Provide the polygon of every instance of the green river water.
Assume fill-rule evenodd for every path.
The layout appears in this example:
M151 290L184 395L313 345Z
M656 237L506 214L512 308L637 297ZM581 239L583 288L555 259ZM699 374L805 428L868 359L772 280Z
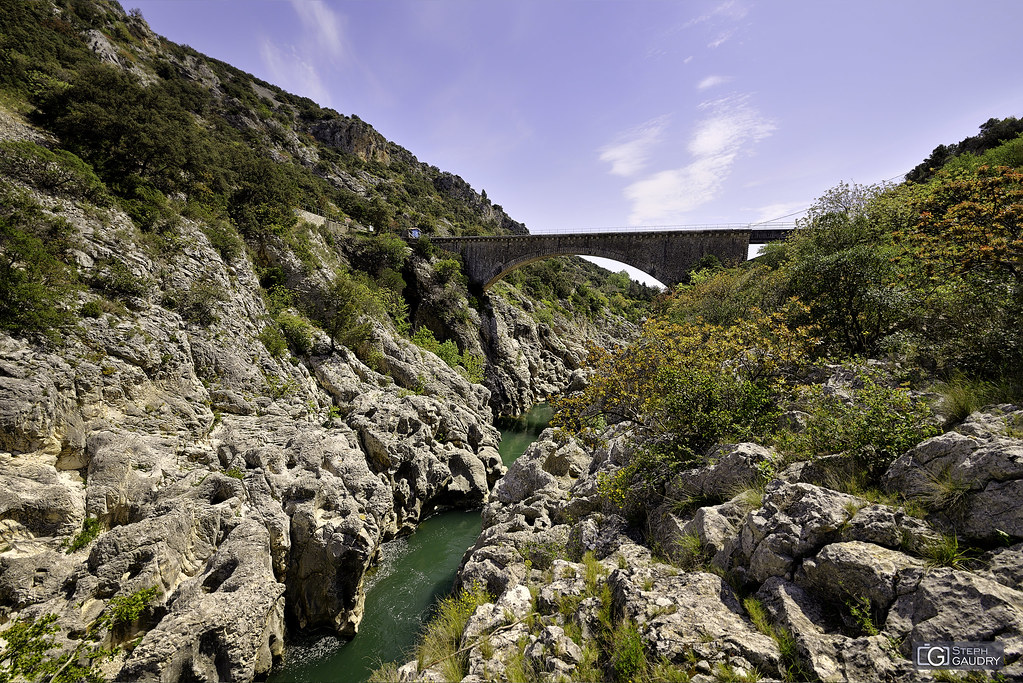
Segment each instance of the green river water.
M385 662L408 660L421 629L439 598L449 594L463 554L474 542L481 529L480 510L443 512L424 520L412 535L383 544L379 565L366 580L365 615L357 635L351 640L343 641L328 635L307 636L290 644L286 656L286 665L269 676L272 683L358 683L366 680L373 669ZM552 410L547 404L539 404L521 418L502 422L500 450L503 462L508 465L521 455L549 421Z

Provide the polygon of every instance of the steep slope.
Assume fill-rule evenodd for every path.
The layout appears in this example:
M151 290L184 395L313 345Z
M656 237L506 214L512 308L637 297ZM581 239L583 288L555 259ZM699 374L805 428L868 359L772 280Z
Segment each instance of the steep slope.
M349 636L362 618L362 580L383 542L409 530L436 508L481 506L501 472L493 410L514 413L569 384L586 353L584 341L628 334L642 307L624 290L615 301L598 294L603 284L567 278L566 289L542 304L514 285L479 300L471 298L452 256L395 237L409 227L445 234L524 229L460 178L424 164L356 118L341 116L154 35L140 17L104 0L27 3L5 0L0 13L3 105L0 115L0 440L0 608L6 621L3 673L60 680L106 677L121 680L248 680L266 671L281 653L287 629L325 628Z

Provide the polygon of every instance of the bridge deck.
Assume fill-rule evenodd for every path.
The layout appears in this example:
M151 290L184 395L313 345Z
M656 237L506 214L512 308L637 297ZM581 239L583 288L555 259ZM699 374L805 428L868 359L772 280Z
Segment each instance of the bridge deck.
M614 236L629 236L633 237L677 234L696 237L700 235L713 236L731 234L749 233L750 237L749 244L765 244L769 242L783 240L794 230L794 226L761 228L738 225L730 225L726 227L713 227L662 229L637 229L607 230L584 232L563 232L559 231L519 234L432 237L431 241L442 242L448 241L455 242L509 240L533 241L545 238L602 238Z

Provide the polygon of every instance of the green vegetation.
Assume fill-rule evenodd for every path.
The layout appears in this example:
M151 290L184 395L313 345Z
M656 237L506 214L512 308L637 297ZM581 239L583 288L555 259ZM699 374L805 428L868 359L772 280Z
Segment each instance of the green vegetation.
M446 680L461 680L467 673L468 650L461 648L462 631L476 607L491 600L486 592L477 586L469 590L464 590L454 596L441 600L420 642L417 655L420 670L439 664Z
M111 622L115 625L130 624L138 620L146 609L160 593L159 587L152 587L140 590L126 596L116 596L112 598L108 607Z
M533 263L508 274L498 285L498 291L505 287L543 305L534 308L533 315L539 322L551 324L555 312L567 317L573 315L588 318L595 318L607 312L635 322L647 314L658 290L631 280L626 271L607 275L595 265L578 258L552 258Z
M849 390L849 402L834 394L826 394L821 385L813 385L802 391L805 411L810 414L805 428L797 433L782 432L778 438L779 445L797 459L806 459L825 454L845 453L852 456L868 477L881 475L894 459L916 444L940 431L933 423L933 415L927 405L915 399L906 387L890 387L879 371L863 370L854 372L863 387Z
M0 182L0 330L56 340L60 331L73 323L73 317L65 307L68 299L78 285L75 270L66 264L63 253L69 248L70 226L65 220L49 215L23 193Z
M601 480L602 494L641 515L651 494L656 494L675 472L701 463L708 448L723 440L758 440L770 436L776 427L780 401L791 393L793 370L806 360L815 340L808 328L793 330L783 324L780 316L757 313L755 318L726 326L674 321L663 318L652 319L643 326L638 341L617 350L591 349L589 364L595 370L587 389L554 402L558 412L552 424L590 443L599 442L600 434L609 423L628 428L641 446L630 463L610 479Z
M88 626L84 633L66 633L70 645L62 646L56 637L61 631L57 615L52 613L34 617L18 617L0 633L5 645L0 652L0 681L46 681L50 683L100 683L106 679L96 666L97 662L115 655L115 649L101 647L105 633L112 628L131 625L138 621L160 593L160 588L151 587L126 595L113 597L99 617Z
M743 606L750 620L758 631L772 638L778 646L782 662L782 673L785 681L801 681L813 679L812 672L800 655L796 641L787 629L774 626L762 604L754 598L750 597L743 600Z
M451 367L459 370L464 377L471 382L482 383L485 367L485 358L478 354L460 353L454 341L449 339L442 343L438 342L432 331L425 327L421 327L412 335L411 340L418 346L438 356Z
M102 529L99 519L88 517L83 520L82 530L70 541L67 550L68 553L75 552L87 546L101 533Z
M23 182L43 191L62 193L88 200L95 204L102 204L108 201L106 188L89 165L76 155L66 150L52 151L31 141L0 141L0 175Z
M955 534L942 535L944 536L926 548L924 553L930 566L937 566L950 567L956 569L967 569L974 565L974 561L970 556L969 550L960 547L958 539Z
M594 373L589 388L558 402L554 424L594 446L608 425L630 432L638 447L624 468L598 482L605 501L637 524L675 471L703 463L716 443L750 440L777 447L789 461L843 453L855 474L836 484L865 494L880 488L880 475L905 451L942 429L933 410L947 414L951 425L986 403L1019 401L1023 395L1018 369L1023 363L1023 338L1017 321L1023 316L1023 232L1023 174L1018 167L986 165L991 159L1014 160L1022 139L1015 137L976 156L950 163L923 182L889 186L860 187L842 184L825 194L784 244L769 245L762 257L731 269L707 261L694 269L689 282L661 301L634 343L616 350L594 350L588 362ZM926 507L954 516L964 496L963 484L947 477L936 481ZM823 387L813 368L826 364L841 378L841 387ZM933 385L945 396L941 405L930 405L917 388ZM796 409L806 415L795 429L779 416Z

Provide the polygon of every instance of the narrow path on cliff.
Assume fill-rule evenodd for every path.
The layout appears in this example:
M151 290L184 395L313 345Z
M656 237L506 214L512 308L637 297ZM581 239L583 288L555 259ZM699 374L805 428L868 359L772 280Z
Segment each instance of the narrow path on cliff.
M380 564L371 576L367 576L365 614L357 635L349 641L341 641L332 636L306 635L289 645L283 668L274 672L268 680L272 683L322 683L326 681L363 682L381 663L395 661L404 662L410 657L418 637L436 602L450 592L462 555L475 541L481 526L479 510L467 511L456 510L437 514L424 521L411 536L384 543ZM540 403L519 419L502 424L500 450L505 465L509 465L525 451L550 420L552 411L549 405Z

